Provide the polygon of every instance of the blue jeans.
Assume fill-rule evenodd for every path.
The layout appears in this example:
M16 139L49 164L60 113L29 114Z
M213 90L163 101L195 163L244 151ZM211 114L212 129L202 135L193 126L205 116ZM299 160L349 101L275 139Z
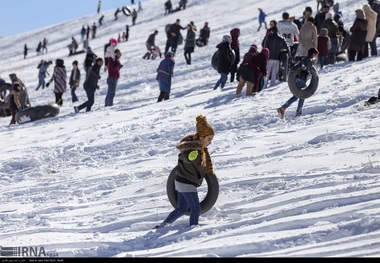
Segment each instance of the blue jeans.
M77 87L73 87L72 89L71 87L71 93L72 101L73 103L78 101L78 98L76 94L75 95L76 88L77 90Z
M105 106L113 106L113 100L115 96L117 84L118 80L116 78L112 78L108 77L107 80L108 89L107 90L107 94L105 100Z
M224 88L225 85L227 80L227 74L221 73L220 74L220 78L215 85L214 90L218 88L221 84L221 88Z
M45 78L44 74L39 74L39 83L37 88L35 89L38 90L41 86L43 90L45 87Z
M302 108L304 103L304 99L299 99L299 101L298 102L298 106L296 112L296 116L300 116L302 113ZM293 103L298 100L298 98L295 96L291 97L283 106L282 104L282 108L286 109L287 108Z
M189 208L190 210L190 226L194 225L198 225L198 221L201 210L198 194L197 192L177 192L178 194L178 199L177 208L171 212L168 216L163 222L172 223L180 217L186 214Z

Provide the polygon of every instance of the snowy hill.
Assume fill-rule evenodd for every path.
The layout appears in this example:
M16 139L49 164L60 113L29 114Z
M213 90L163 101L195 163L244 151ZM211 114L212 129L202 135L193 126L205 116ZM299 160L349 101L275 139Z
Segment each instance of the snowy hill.
M363 102L378 93L380 78L378 71L380 57L369 57L360 62L331 64L321 71L318 91L310 98L305 100L302 117L294 119L296 105L289 106L284 120L279 119L276 111L291 95L286 82L265 90L253 97L235 98L236 82L228 82L223 90L211 90L220 76L210 65L211 57L222 37L235 27L241 29L240 44L241 53L245 53L253 42L260 46L265 30L257 32L259 7L267 13L267 22L280 19L284 10L299 18L307 5L316 10L315 1L191 0L185 10L164 16L163 0L148 0L139 14L136 26L131 26L131 18L120 13L118 21L114 21L113 10L105 11L104 26L99 28L95 39L90 39L90 46L99 56L103 56L103 47L110 37L115 37L130 25L129 40L119 44L122 54L122 70L113 107L104 108L107 74L103 72L92 112L75 114L69 91L64 96L60 114L56 117L9 127L10 117L0 118L0 132L2 139L0 153L0 238L2 247L43 247L48 253L56 253L61 257L380 257L380 164L379 151L380 145L379 104L364 108ZM174 147L184 135L195 131L195 116L204 114L216 130L216 135L209 149L220 188L218 200L212 209L200 216L200 228L189 229L186 215L164 230L153 233L150 228L162 221L173 209L166 194L166 179L176 165L178 152ZM83 73L84 54L68 57L68 46L73 35L79 41L81 26L97 22L100 15L95 14L3 39L0 44L0 77L8 81L9 73L16 73L27 85L32 105L54 103L52 87L37 91L37 66L40 59L54 60L62 57L69 72L73 60L78 60ZM159 59L151 61L143 60L146 38L155 30L160 31L155 42L164 50L166 38L164 28L166 24L175 22L178 17L184 27L193 20L199 31L207 20L211 29L210 46L194 49L192 65L187 65L183 56L183 45L178 47L171 96L168 101L156 103L159 92L155 78ZM368 1L340 0L339 5L343 12L346 29L352 25L356 10ZM36 57L34 50L44 37L49 38L48 53ZM87 100L82 85L77 92L80 102ZM27 59L23 59L23 47L26 42L31 49ZM200 198L204 197L207 187L206 182L199 188Z

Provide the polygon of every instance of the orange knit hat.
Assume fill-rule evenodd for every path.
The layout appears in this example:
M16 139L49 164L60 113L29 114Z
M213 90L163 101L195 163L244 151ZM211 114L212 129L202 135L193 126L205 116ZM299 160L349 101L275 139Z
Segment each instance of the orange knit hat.
M199 136L203 138L209 135L214 135L215 133L213 128L207 121L206 117L202 115L200 115L196 117L196 131Z

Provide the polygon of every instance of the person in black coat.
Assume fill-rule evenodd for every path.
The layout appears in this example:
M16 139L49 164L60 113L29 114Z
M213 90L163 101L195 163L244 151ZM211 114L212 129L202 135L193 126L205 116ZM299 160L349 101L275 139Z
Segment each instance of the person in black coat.
M216 90L220 85L223 90L227 80L227 76L230 70L231 66L231 61L233 57L231 45L232 40L230 35L224 35L221 43L220 43L216 46L218 50L218 73L220 74L220 78L216 83L213 89Z
M348 47L348 55L349 61L353 62L356 61L361 61L363 57L363 53L365 48L365 40L367 33L367 27L368 21L366 20L364 11L361 9L357 9L356 11L355 9L356 17L352 26L350 29L351 35Z
M96 58L97 58L97 55L92 51L91 47L87 47L87 51L84 63L84 69L87 75L90 68L93 64L94 63Z
M270 87L274 86L276 84L276 80L279 72L280 60L280 53L286 51L289 55L290 53L290 48L287 43L284 37L278 34L278 30L276 26L274 26L270 28L270 32L266 38L265 39L263 44L263 48L268 48L270 52L270 54L269 59L267 63L268 79L267 81L269 82L269 75L270 77Z
M100 74L100 70L104 63L102 58L97 58L95 63L90 69L86 77L86 79L83 85L84 88L86 92L88 100L80 105L78 106L74 106L74 110L76 114L77 113L82 109L86 108L86 112L91 111L91 108L94 103L95 93L95 92L98 88L99 90L98 81L101 77Z
M178 47L178 42L180 35L180 30L182 30L186 29L186 28L180 25L180 19L177 19L175 23L170 26L167 32L167 40L165 50L165 55L169 49L170 48L173 53L176 53L177 45Z

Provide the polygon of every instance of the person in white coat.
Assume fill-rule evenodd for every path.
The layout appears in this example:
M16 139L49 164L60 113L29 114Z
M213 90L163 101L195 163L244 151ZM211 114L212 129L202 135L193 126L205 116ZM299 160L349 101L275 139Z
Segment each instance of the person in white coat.
M378 14L371 8L369 4L364 4L363 6L363 10L365 14L366 18L368 22L367 27L367 31L365 47L363 54L363 58L368 57L369 55L369 46L371 50L371 56L373 56L377 54L377 48L376 41L372 41L377 37L376 34L377 33L376 26L377 18Z
M315 25L314 24L314 17L310 16L307 19L305 24L303 24L300 30L299 39L299 44L296 53L295 58L302 57L306 57L308 54L308 49L313 48L317 49L318 45L318 38L317 29Z

